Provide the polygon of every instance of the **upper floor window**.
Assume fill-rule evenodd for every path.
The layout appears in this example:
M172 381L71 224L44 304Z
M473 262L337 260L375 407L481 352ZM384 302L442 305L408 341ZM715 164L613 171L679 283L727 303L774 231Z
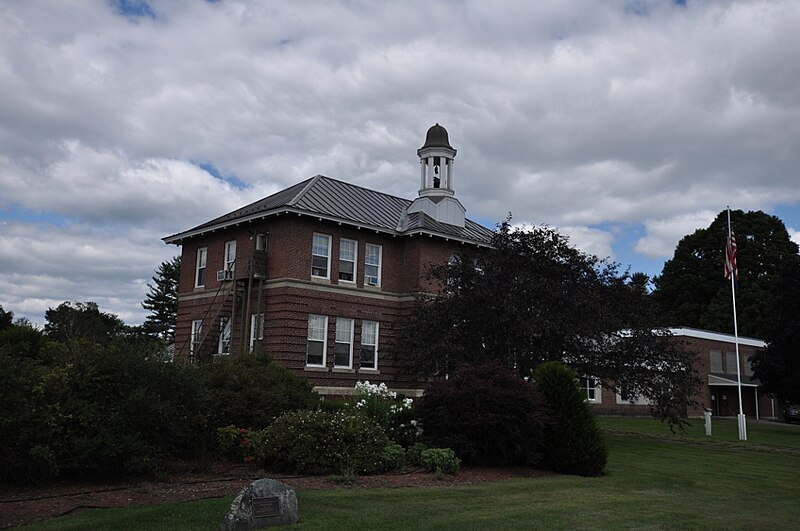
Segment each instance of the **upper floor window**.
M339 274L339 280L347 282L355 282L356 275L357 243L355 240L344 239L340 239Z
M336 317L336 333L334 355L334 367L347 368L352 368L353 340L353 333L354 323L353 319Z
M582 377L580 380L580 385L581 391L585 394L587 402L592 403L601 403L601 393L600 380L592 377Z
M313 234L312 251L312 277L326 278L330 278L330 260L331 236L322 234Z
M367 243L365 247L365 269L364 273L365 279L364 281L366 285L375 286L381 286L381 271L382 249L382 245L371 244Z
M207 259L207 247L197 248L196 268L195 283L195 287L204 287L205 283L205 274Z
M224 267L225 271L234 271L236 256L236 241L232 240L225 243L225 265Z
M712 373L723 373L722 360L722 352L717 350L710 350L709 353L709 362L710 360L709 371Z
M360 367L363 369L377 369L378 326L378 322L368 321L362 321Z
M267 233L257 233L256 238L255 247L256 251L267 251L268 237Z
M726 352L726 372L729 374L737 374L737 356L736 352Z
M231 346L231 321L229 317L222 317L220 320L220 332L218 344L218 354L222 355L226 355L230 354Z
M308 326L307 351L307 366L325 367L326 363L327 331L328 318L325 316L313 315L309 315Z

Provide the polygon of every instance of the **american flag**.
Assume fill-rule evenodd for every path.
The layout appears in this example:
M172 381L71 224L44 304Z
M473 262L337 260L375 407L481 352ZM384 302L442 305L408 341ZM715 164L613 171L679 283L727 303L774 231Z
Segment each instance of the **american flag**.
M738 280L737 253L737 246L734 234L731 230L728 236L726 246L726 252L724 270L726 280L731 278L731 273L733 273L735 279Z

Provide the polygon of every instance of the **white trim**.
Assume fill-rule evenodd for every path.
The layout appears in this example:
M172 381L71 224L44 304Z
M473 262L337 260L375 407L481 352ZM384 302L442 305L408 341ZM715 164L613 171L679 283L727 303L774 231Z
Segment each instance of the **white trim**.
M670 328L666 329L674 336L681 337L690 337L730 343L734 344L736 339L734 335L689 328L682 327L680 328ZM762 348L766 347L766 342L760 339L740 337L738 339L739 344L744 345Z
M337 317L336 320L336 333L334 347L334 363L333 367L336 369L353 369L354 333L355 320L351 318ZM337 365L336 360L336 345L345 343L344 341L340 341L338 336L340 323L344 323L345 321L349 321L349 331L348 329L349 338L346 343L348 346L348 363L345 365Z
M315 368L326 368L326 362L328 331L328 317L314 314L309 314L308 323L306 367ZM317 338L311 338L312 330L312 325L311 327L312 318L319 318L323 319L322 350L322 364L312 364L308 362L308 358L309 354L308 349L308 345L313 341L317 343L321 341Z
M327 234L314 232L312 236L312 259L311 278L330 279L331 265L332 236ZM326 260L326 272L325 276L317 275L314 272L314 267L313 263L314 257L322 257L324 256ZM314 251L315 243L314 243L317 237L319 237L327 240L327 255L317 254Z
M380 287L382 283L382 244L365 243L365 251L364 256L365 260L364 265L364 286ZM377 272L376 283L370 283L367 279L367 267L377 267ZM367 263L367 259L371 256L369 252L370 247L377 248L377 264ZM374 278L371 274L369 278Z
M361 365L361 354L359 360L359 369L365 371L378 371L378 356L379 334L379 321L362 320L361 338L360 345L360 355L361 353L361 349L365 346L369 346L374 347L374 351L373 355L374 359L374 363L372 367L366 366L367 367ZM364 327L366 323L374 324L375 327L374 332L374 343L364 343Z
M708 386L739 386L738 382L735 380L709 374L708 377ZM743 387L759 387L759 384L750 383L746 383L742 382L741 385Z
M357 270L358 258L358 240L354 240L349 238L340 238L339 247L339 263L338 267L339 271L338 276L338 282L342 283L353 284L357 283L358 274ZM352 242L354 245L354 254L352 262L353 264L353 280L346 280L341 278L342 271L341 270L341 265L343 261L350 262L350 260L343 260L341 256L342 250L342 242Z
M196 249L196 261L194 285L195 288L200 288L205 286L205 273L207 269L207 247L201 247ZM200 269L204 269L203 280L203 284L199 283Z

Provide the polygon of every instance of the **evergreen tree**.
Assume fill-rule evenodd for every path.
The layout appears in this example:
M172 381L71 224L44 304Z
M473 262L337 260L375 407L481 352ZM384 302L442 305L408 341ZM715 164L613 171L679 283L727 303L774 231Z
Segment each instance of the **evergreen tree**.
M147 333L154 335L165 340L171 345L174 341L177 312L177 297L181 258L177 256L160 264L155 276L152 277L154 284L148 284L149 291L142 305L144 309L150 311L143 325L143 330Z

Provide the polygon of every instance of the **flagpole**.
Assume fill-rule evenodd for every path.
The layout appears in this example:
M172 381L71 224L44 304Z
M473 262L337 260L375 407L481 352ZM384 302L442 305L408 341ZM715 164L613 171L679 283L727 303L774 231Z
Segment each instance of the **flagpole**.
M739 408L738 418L739 440L747 440L745 415L743 414L740 366L740 359L738 335L738 327L736 307L735 286L735 279L737 275L737 267L731 264L732 268L730 274L733 309L734 332L736 356L737 381ZM732 246L732 235L731 224L730 209L729 205L727 209L728 227L728 240L726 246L726 259L728 259L729 247Z

